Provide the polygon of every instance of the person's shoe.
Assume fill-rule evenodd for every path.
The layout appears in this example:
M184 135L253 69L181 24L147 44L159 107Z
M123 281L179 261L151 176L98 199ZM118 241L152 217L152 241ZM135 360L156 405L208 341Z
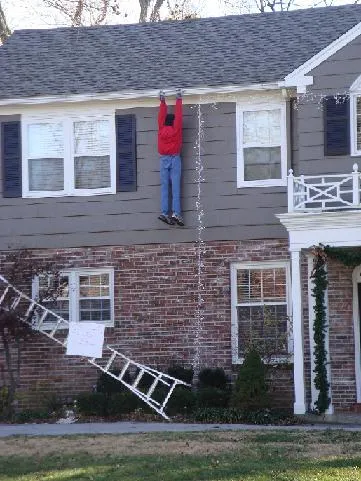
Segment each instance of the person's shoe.
M160 220L165 223L169 225L174 225L174 221L167 215L162 214L157 218Z
M184 226L184 222L182 216L176 214L172 214L171 219L173 222L174 223L180 226Z

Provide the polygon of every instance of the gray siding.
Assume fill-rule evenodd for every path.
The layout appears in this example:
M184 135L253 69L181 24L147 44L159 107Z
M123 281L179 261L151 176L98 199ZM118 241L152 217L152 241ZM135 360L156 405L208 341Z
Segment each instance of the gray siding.
M136 192L100 196L35 199L0 199L0 249L11 247L37 247L41 248L158 243L189 242L197 239L198 216L196 212L197 186L196 157L196 141L198 133L197 106L186 106L184 120L182 205L186 224L185 228L169 227L161 223L157 218L160 208L159 158L157 151L157 109L140 108L119 112L136 114L137 123L137 155L138 187ZM287 197L285 188L252 188L236 189L236 126L235 103L202 106L204 132L202 140L202 160L204 167L201 201L204 213L203 223L205 228L203 234L204 240L242 240L286 237L286 232L275 217L275 213L286 212Z
M351 173L352 165L356 162L361 166L360 158L348 156L324 156L324 125L322 105L322 97L330 95L347 93L352 84L361 73L361 38L359 37L339 51L310 73L314 79L313 87L308 87L309 94L300 99L297 111L298 116L299 162L298 174L311 175L330 173Z

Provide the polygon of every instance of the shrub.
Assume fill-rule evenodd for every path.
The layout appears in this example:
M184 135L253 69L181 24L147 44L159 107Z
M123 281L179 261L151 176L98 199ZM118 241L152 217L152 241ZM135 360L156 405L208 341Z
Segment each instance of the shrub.
M182 386L178 386L174 391L171 396L167 404L167 414L171 416L178 414L183 414L183 415L192 413L196 405L196 396L194 392L189 388Z
M212 387L205 387L199 389L197 393L197 403L198 407L203 408L201 407L210 408L224 408L228 406L230 398L230 390L223 390Z
M124 391L125 388L122 383L106 373L101 372L97 381L96 388L96 392L100 393L104 393L109 398L112 394L118 393ZM130 383L131 379L130 375L126 372L123 377L124 381ZM118 376L120 372L119 370L112 370L111 373Z
M167 373L171 376L184 382L188 384L192 384L194 374L194 370L191 368L186 368L180 365L174 365L169 367L167 371Z
M33 410L27 409L29 410L24 410L20 412L15 415L15 421L19 423L25 423L33 421L43 420L47 420L52 417L50 412L46 410Z
M268 406L269 401L265 379L266 368L259 354L256 350L250 350L246 355L243 364L240 366L237 379L233 391L231 401L232 407L238 408L244 411L249 411L253 412L264 408Z
M227 389L227 385L228 381L227 377L224 371L224 369L220 368L205 368L200 371L199 376L199 387L201 388L210 387L219 389L223 390Z
M105 393L81 393L77 398L77 409L80 414L87 416L106 416L107 412L107 399Z
M111 416L118 416L122 417L123 415L131 413L138 409L143 407L144 403L134 394L130 391L123 391L125 392L116 393L112 395L108 403L108 414Z

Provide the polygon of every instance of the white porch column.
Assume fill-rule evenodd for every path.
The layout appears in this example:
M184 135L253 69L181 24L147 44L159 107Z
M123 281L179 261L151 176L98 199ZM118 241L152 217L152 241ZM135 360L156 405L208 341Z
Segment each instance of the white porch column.
M291 250L291 262L292 270L291 274L292 278L292 310L293 328L294 350L294 387L295 391L294 414L305 414L306 410L305 397L304 364L304 351L303 346L304 342L303 337L302 313L301 290L300 252L301 250Z

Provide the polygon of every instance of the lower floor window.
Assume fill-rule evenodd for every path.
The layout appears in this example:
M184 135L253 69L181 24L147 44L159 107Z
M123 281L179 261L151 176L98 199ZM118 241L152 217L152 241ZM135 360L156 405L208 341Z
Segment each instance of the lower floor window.
M113 307L114 303L114 288L113 269L82 269L80 270L71 270L61 272L59 276L40 276L34 279L33 286L33 297L37 299L47 308L70 322L99 322L109 325L113 325L114 321ZM45 321L49 324L56 321L48 316Z
M232 325L233 362L240 362L244 356L245 352L252 347L256 348L267 362L278 358L287 356L291 350L290 343L289 289L289 267L288 262L260 262L258 263L248 263L232 264L231 269Z

